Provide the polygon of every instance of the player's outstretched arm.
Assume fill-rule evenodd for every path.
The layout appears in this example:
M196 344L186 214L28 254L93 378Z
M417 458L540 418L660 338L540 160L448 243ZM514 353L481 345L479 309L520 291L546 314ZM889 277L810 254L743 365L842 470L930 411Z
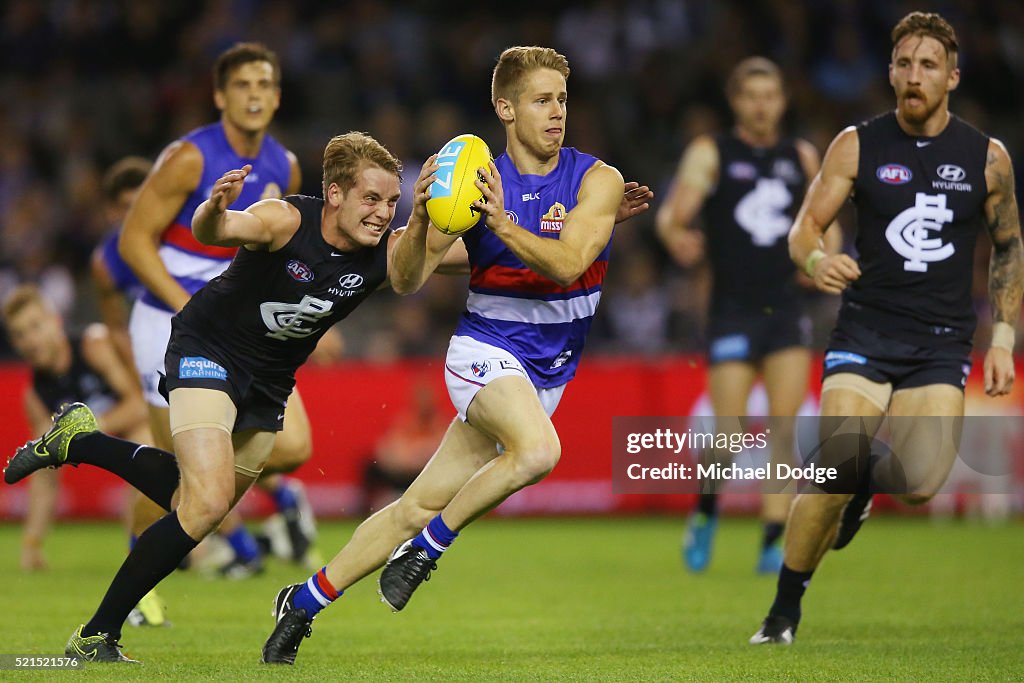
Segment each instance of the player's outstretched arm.
M479 169L484 181L477 180L477 185L483 192L483 199L474 203L474 208L484 214L487 226L527 267L563 286L568 286L578 279L593 263L610 239L615 217L624 193L624 182L618 170L605 164L593 166L585 175L578 196L578 203L567 215L558 240L542 238L516 225L506 216L500 175L492 161L487 169Z
M160 237L182 209L190 193L198 187L202 174L204 162L202 154L193 143L177 141L168 146L161 154L142 186L126 217L118 245L119 253L146 288L177 312L191 297L169 273L158 252Z
M1015 339L1015 331L1024 292L1024 259L1012 164L1005 148L999 140L991 139L989 145L986 164L986 177L988 192L985 204L985 221L993 246L990 264L989 287L994 319L992 345L984 359L984 376L986 392L992 397L1009 393L1014 380L1014 364L1012 355Z
M458 238L453 242L434 272L441 275L468 275L472 272L469 260L468 252L462 239Z
M247 164L243 168L228 171L215 182L209 198L198 206L192 218L192 232L196 239L203 244L231 247L245 246L273 250L283 244L296 230L301 219L297 209L283 200L273 199L262 200L243 211L236 211L227 209L239 196L243 188L245 178L253 168Z
M859 139L855 127L849 127L841 132L833 141L826 153L821 169L811 182L788 238L790 255L796 266L813 279L817 288L827 293L838 294L851 282L859 278L861 273L856 262L846 254L827 254L824 250L823 234L834 221L840 209L851 193L856 177L859 158Z
M691 267L701 260L703 253L703 236L694 223L705 201L717 180L720 162L717 146L710 136L700 136L692 141L685 150L668 196L659 209L656 218L656 229L657 235L674 261L682 267Z

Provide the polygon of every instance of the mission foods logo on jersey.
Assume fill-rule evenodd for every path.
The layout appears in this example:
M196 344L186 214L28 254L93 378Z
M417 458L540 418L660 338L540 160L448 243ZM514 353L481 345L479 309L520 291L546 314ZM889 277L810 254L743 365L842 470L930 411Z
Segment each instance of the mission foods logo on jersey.
M891 185L900 185L908 183L913 178L913 174L908 167L898 164L887 164L879 167L876 171L876 177L882 182Z
M561 230L565 219L566 213L565 206L556 201L541 218L540 229L540 233L549 233L558 234Z

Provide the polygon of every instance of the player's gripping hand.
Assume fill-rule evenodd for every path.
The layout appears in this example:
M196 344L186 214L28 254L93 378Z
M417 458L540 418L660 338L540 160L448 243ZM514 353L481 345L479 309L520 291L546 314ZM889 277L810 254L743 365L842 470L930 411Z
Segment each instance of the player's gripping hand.
M493 231L498 232L503 227L504 222L511 222L506 215L504 205L503 188L501 182L501 176L492 160L486 169L482 167L478 168L479 177L474 184L482 191L483 197L470 206L484 215L487 227Z
M214 184L209 198L211 203L218 212L224 212L240 195L244 186L244 179L252 169L251 164L246 164L240 169L231 170L222 175Z
M411 218L426 223L429 219L426 208L426 204L431 195L431 187L436 178L436 172L439 168L436 162L438 154L432 154L424 163L413 189L413 206Z
M856 280L861 276L861 272L856 261L846 254L835 254L823 258L815 264L813 276L814 284L819 290L831 294L839 294L852 282Z
M616 213L615 220L616 224L621 223L650 209L650 201L653 200L654 194L648 186L641 186L635 181L630 181L625 184L623 198Z
M1015 377L1014 361L1011 352L1004 348L994 346L987 351L984 360L984 379L985 391L988 396L994 397L1008 394L1012 387Z

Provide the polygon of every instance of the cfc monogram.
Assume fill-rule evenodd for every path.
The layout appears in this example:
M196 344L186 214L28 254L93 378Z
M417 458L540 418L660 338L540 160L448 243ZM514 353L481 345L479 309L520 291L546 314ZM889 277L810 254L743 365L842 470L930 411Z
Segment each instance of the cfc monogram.
M299 303L265 302L260 305L261 318L270 331L265 336L278 340L297 339L305 338L316 332L318 328L310 326L331 313L333 302L319 299L306 295Z
M946 194L930 195L918 192L916 196L915 205L901 212L889 224L885 233L887 240L896 252L906 259L903 270L917 272L927 272L929 263L945 260L955 253L955 248L951 242L943 246L941 236L930 236L929 231L937 233L942 230L943 224L953 221L954 215L952 210L946 208Z
M760 247L770 247L781 237L788 234L792 221L784 212L788 209L792 201L792 196L783 180L776 178L760 178L753 189L744 196L737 204L734 211L734 217L738 225L750 234L754 245Z

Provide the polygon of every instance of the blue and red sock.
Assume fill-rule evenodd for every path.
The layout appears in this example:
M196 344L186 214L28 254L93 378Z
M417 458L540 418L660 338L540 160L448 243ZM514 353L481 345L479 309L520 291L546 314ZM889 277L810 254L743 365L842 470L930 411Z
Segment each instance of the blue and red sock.
M412 540L413 545L425 550L431 559L438 559L442 554L458 536L458 532L452 531L445 523L439 513L428 524L419 535Z
M325 607L341 596L344 592L335 589L326 576L326 567L324 567L313 575L307 581L294 595L292 599L294 607L305 609L308 617L312 619Z

